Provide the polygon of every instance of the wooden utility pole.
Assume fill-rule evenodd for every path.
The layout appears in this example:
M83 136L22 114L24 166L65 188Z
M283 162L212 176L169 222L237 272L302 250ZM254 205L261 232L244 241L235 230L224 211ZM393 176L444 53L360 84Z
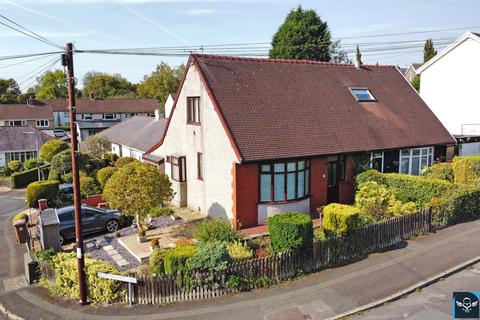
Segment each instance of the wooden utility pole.
M77 162L78 158L78 147L76 121L75 94L74 82L73 49L72 43L67 43L65 60L67 68L68 96L69 104L70 127L71 143L72 167L74 198L74 210L75 214L74 218L75 222L76 244L77 265L78 273L80 296L80 301L83 305L87 304L87 292L85 272L84 250L81 215L81 204L79 180L79 170Z

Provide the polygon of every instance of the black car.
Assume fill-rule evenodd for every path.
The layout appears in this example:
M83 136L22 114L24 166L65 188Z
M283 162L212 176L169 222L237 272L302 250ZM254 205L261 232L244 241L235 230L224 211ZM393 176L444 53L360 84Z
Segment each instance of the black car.
M125 220L120 211L116 210L90 207L81 205L83 234L85 235L105 231L112 233L116 231L121 227L125 225ZM60 239L60 243L64 244L67 240L76 238L75 237L74 206L68 206L56 210L60 222L59 227Z

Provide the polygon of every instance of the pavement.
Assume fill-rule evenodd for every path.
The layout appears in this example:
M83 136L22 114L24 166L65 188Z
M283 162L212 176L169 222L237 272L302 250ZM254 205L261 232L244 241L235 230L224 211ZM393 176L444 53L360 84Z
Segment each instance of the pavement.
M206 300L162 306L146 306L138 305L131 307L119 304L104 306L81 306L68 299L51 297L42 288L35 286L8 291L0 289L0 303L12 312L26 319L168 319L205 319L212 320L221 319L276 320L325 319L364 305L388 296L430 277L480 255L480 220L457 225L403 243L387 251L375 254L351 264L326 270L289 282L269 288ZM15 213L20 204L0 194L0 215L2 219L2 240L10 245L0 247L0 279L9 278L20 275L22 271L21 254L25 247L14 243L13 234L8 217ZM450 302L446 300L438 300L442 308L450 308ZM426 309L425 314L434 313L435 309ZM444 313L448 314L448 309L442 309Z

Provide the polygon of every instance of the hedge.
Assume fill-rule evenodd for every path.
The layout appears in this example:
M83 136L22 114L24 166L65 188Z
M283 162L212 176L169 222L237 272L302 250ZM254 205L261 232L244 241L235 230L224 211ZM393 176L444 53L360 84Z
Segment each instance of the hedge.
M23 164L18 160L12 160L7 163L7 167L13 172L21 172L23 168Z
M37 167L33 169L28 170L21 172L13 173L10 177L10 182L11 188L23 188L27 186L31 183L37 181L38 181L38 174ZM50 165L48 164L39 167L41 171L41 176L48 176L49 174Z
M453 165L454 177L455 183L466 184L471 184L480 180L480 155L472 155L468 156L456 157L453 160Z
M270 240L272 248L275 252L281 252L302 247L306 248L311 247L313 240L313 226L311 218L308 215L296 212L287 212L287 213L275 215L268 218L268 230L270 234Z
M433 223L442 225L445 224L449 225L476 219L480 217L480 189L470 186L464 186L458 185L453 187L450 191L442 197L433 199L430 203L432 205L433 219Z
M326 206L323 210L323 229L326 235L344 235L357 228L361 224L360 211L358 208L348 205L333 203Z
M216 218L211 220L207 219L201 222L195 229L193 233L194 238L200 242L210 242L221 241L225 242L230 243L236 240L240 240L240 236L238 234L233 228L233 226L230 221L224 218Z
M139 161L134 158L128 157L122 157L115 161L115 167L120 168L124 166L133 162L137 162Z
M47 199L48 202L54 200L58 193L59 189L59 184L57 180L46 180L44 181L39 181L29 184L26 190L26 195L27 207L34 208L38 207L38 199Z
M97 171L97 179L101 187L103 188L108 180L118 169L119 168L107 166L109 167L105 167Z
M437 163L430 167L426 167L421 175L425 178L429 178L445 180L450 182L454 182L454 176L453 165L452 163L448 163L444 162L446 163Z
M195 246L191 245L183 246L173 248L167 251L165 255L164 265L166 274L177 274L177 272L183 272L186 268L186 264L187 260L195 254L197 250Z
M199 243L196 253L191 257L187 260L187 264L188 270L211 271L218 271L225 270L229 264L232 260L229 254L226 243L217 241L218 242L209 242Z

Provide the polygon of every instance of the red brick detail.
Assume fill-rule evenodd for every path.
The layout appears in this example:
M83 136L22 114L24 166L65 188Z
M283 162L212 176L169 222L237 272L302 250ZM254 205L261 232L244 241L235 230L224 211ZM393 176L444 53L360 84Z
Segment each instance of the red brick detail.
M102 195L100 194L98 195L93 195L87 196L87 198L81 200L81 203L91 207L97 207L99 204L107 202L102 198Z
M259 187L258 166L256 163L246 164L238 164L234 163L232 169L233 180L232 181L232 193L233 207L232 209L234 222L239 222L242 228L246 227L255 226L258 224L258 197Z
M339 190L339 202L345 204L352 204L353 202L354 187L353 164L353 158L350 154L346 156L345 163L345 180L340 183Z
M321 206L327 204L327 157L321 158L315 158L311 159L310 163L311 169L311 178L310 182L311 190L310 207L312 211Z

